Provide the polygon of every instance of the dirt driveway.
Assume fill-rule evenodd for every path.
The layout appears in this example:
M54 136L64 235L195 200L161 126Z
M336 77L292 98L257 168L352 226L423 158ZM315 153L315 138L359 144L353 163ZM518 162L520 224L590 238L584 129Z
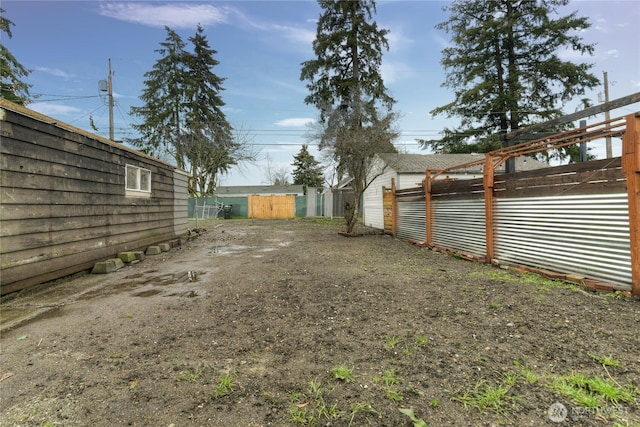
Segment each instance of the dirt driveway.
M28 292L3 300L0 358L0 426L419 426L640 426L640 300L612 294L594 294L581 289L454 258L378 234L352 238L340 236L341 222L302 220L280 221L220 220L203 224L207 231L178 248L107 275L86 275L62 281L44 290ZM24 322L26 316L39 313L38 317Z

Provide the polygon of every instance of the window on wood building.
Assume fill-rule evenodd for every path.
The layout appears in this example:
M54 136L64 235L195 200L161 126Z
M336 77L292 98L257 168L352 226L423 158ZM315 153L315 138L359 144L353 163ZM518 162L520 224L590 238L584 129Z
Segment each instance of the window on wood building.
M125 176L126 196L131 197L150 197L151 191L151 174L150 170L131 165L126 165Z

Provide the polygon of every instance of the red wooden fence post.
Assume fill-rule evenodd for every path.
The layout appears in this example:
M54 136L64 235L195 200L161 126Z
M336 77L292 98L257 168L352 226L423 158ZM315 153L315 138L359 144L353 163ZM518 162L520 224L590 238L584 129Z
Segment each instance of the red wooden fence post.
M397 212L397 208L396 189L395 178L391 178L391 182L392 202L392 234L395 239L396 236Z
M485 157L485 163L483 173L485 208L486 258L486 263L491 263L494 257L494 238L493 215L493 199L494 177L494 164L492 155L487 154Z
M623 138L623 145L622 168L626 175L629 211L631 263L632 281L632 294L636 295L640 295L640 113L626 116L626 128Z

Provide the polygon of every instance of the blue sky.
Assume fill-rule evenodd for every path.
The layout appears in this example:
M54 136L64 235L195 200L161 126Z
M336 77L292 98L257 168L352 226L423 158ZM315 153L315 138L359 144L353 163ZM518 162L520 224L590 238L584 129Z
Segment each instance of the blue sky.
M41 96L28 107L91 132L90 117L103 136L108 136L108 109L97 82L106 79L109 58L113 68L115 139L132 136L130 125L140 120L128 114L131 106L139 106L145 74L160 57L155 51L166 37L165 25L175 30L186 42L200 23L220 63L213 71L225 79L223 96L227 120L262 151L258 162L244 164L220 179L219 185L258 185L267 183L267 170L291 169L293 158L307 140L307 123L317 117L317 111L303 102L307 93L304 82L299 81L300 63L313 58L312 43L320 10L316 2L309 0L272 1L268 0L136 2L98 1L48 1L2 0L6 18L14 22L12 39L3 36L2 42L23 65L32 71L26 82L33 85L30 92ZM441 51L448 43L448 35L433 27L448 18L441 8L448 2L423 0L378 0L375 19L381 27L389 30L390 50L384 54L382 70L384 81L397 102L395 109L400 115L398 127L402 133L396 144L400 151L424 154L415 138L435 139L446 125L455 126L459 120L430 116L428 111L452 101L454 95L442 87L444 73L440 65ZM593 26L581 35L587 43L597 43L595 56L581 58L570 52L563 52L562 57L595 64L591 72L601 79L604 71L608 72L610 100L640 92L640 1L572 1L564 12L578 11L578 15L588 17ZM629 114L640 109L637 103L613 112L612 117ZM586 94L595 102L603 98L603 87ZM600 158L604 156L603 142L593 144L593 153ZM321 154L311 145L310 152L320 161ZM577 107L573 104L566 107L564 112L571 113ZM615 140L614 155L620 155L619 143Z

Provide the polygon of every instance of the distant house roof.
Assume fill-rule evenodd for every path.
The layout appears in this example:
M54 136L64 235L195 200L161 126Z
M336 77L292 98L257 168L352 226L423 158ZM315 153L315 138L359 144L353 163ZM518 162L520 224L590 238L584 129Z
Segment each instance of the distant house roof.
M388 166L400 173L410 173L412 174L423 173L427 170L440 170L467 163L484 159L484 154L408 154L382 153L377 155ZM516 159L516 171L534 170L549 167L547 164L528 157L521 156ZM483 164L467 168L458 170L462 173L482 173ZM497 171L504 172L504 164Z
M297 194L301 195L304 194L303 185L264 185L262 186L218 186L215 193L217 196L234 195L258 195L262 194L266 195L283 194Z

